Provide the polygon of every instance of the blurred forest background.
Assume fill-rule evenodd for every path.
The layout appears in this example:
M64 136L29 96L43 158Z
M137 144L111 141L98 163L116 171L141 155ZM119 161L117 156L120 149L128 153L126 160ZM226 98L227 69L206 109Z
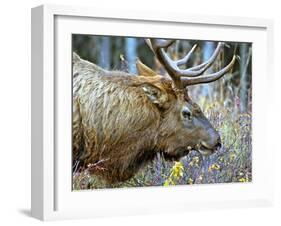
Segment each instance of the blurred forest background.
M200 184L217 183L240 182L250 182L252 179L252 148L251 131L252 75L251 66L252 62L251 58L252 47L251 43L226 42L226 45L219 55L216 61L206 73L211 73L217 71L229 63L234 53L238 58L231 72L215 82L203 85L197 85L192 87L188 87L189 96L201 107L205 115L219 132L221 136L223 146L219 151L209 156L203 156L193 150L188 156L184 157L178 162L168 162L159 154L155 160L149 165L144 168L134 177L128 181L113 186L116 187L127 187L154 186L158 185L165 186L180 184ZM72 37L72 47L74 51L84 59L94 63L107 70L120 70L137 75L136 64L137 57L145 64L153 69L159 74L166 75L165 71L159 63L150 49L146 44L144 38L118 37L83 35L78 35L74 34ZM190 61L186 63L186 68L197 65L210 58L216 47L217 42L212 41L190 40L177 40L175 44L170 47L168 51L172 59L180 59L191 49L194 44L198 45ZM86 168L83 172L73 171L73 190L100 188L105 186L94 177L90 175Z

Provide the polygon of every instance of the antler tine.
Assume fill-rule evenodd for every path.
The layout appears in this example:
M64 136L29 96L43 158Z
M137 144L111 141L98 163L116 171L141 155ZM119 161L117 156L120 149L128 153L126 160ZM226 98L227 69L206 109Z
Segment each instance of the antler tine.
M217 57L220 51L224 44L225 43L220 42L219 43L216 48L213 54L208 60L201 64L184 70L179 69L178 72L181 77L196 77L202 75L213 63Z
M186 64L189 59L196 48L197 46L197 44L195 44L195 46L194 44L192 48L186 55L186 56L181 59L176 61L177 66L180 66Z
M188 69L183 70L178 67L180 62L180 64L182 64L186 62L190 57L196 46L192 48L186 56L182 59L178 61L174 61L170 59L166 52L162 49L164 48L167 49L174 41L169 40L157 39L152 41L152 46L154 50L158 56L158 59L164 63L164 67L166 67L167 71L172 73L173 74L177 77L196 77L201 75L212 65L219 53L224 44L225 43L219 42L212 56L205 62L201 64Z
M200 76L213 64L224 44L223 42L219 42L212 56L208 60L201 64L187 69L180 69L179 66L186 63L197 46L195 44L185 57L179 60L175 61L172 60L165 51L168 47L174 43L174 40L153 39L149 41L149 45L162 65L163 65L173 81L175 86L180 89L186 88L184 87L197 84L204 83L208 83L216 80L220 78L225 74L233 67L236 57L234 56L229 64L225 67L219 71L213 74Z
M233 66L235 62L236 58L236 56L234 55L230 63L222 69L219 71L212 74L200 76L201 77L191 78L185 78L187 77L181 78L182 86L184 87L192 85L200 84L205 83L209 83L217 80L227 73Z
M208 60L201 64L187 69L184 71L196 71L201 69L205 69L204 70L203 72L210 67L217 57L221 49L225 44L226 43L220 42L219 42L215 50L212 55Z
M165 49L167 48L175 42L175 40L158 39L157 39L153 39L151 43L152 43L152 47L155 48L159 49L160 48L165 48Z
M166 49L175 42L174 41L174 40L153 39L152 40L151 38L150 43L152 48L157 58L160 62L165 68L172 79L176 87L181 88L182 88L181 84L181 80L180 75L177 74L176 71L178 67L177 68L176 62L172 61L164 49Z

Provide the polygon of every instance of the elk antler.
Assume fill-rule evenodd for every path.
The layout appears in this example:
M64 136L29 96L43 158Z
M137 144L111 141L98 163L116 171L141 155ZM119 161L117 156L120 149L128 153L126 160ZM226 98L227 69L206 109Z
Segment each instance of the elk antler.
M175 42L174 40L154 39L147 39L146 42L154 52L157 58L167 71L174 83L175 87L179 89L183 89L187 86L203 83L207 83L212 82L220 78L228 72L233 66L235 62L236 56L234 55L230 63L219 71L212 74L202 75L214 62L223 46L224 46L224 42L219 42L214 52L210 58L202 64L186 69L180 69L179 66L184 65L190 59L191 55L197 46L198 45L194 45L190 51L186 55L186 56L179 60L174 61L170 58L166 52L166 49L170 46Z

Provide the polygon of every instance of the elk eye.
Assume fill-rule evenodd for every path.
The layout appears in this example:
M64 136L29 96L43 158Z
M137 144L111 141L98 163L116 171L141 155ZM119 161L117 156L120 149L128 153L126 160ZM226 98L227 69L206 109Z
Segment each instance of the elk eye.
M188 110L190 109L184 108L182 112L183 119L184 118L190 120L192 119L192 116L190 111Z

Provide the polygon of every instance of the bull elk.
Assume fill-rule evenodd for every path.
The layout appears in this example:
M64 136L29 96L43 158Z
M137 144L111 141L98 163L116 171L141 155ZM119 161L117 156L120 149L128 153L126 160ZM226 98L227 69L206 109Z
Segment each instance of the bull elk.
M88 61L81 59L77 54L73 53L73 161L78 162L80 166L99 165L99 169L91 171L107 183L111 184L128 180L143 166L153 159L159 151L167 160L176 160L186 155L192 150L196 150L205 155L211 154L221 146L220 136L202 112L198 105L192 101L188 95L187 86L216 81L228 72L233 67L235 60L235 55L229 64L217 72L207 75L203 74L214 62L225 43L219 42L211 57L205 63L186 69L180 69L190 58L196 46L191 49L184 58L174 61L169 57L166 51L175 41L159 39L150 39L146 42L150 47L161 64L169 74L170 78L159 75L154 71L139 61L137 65L139 76L119 71L107 71Z

